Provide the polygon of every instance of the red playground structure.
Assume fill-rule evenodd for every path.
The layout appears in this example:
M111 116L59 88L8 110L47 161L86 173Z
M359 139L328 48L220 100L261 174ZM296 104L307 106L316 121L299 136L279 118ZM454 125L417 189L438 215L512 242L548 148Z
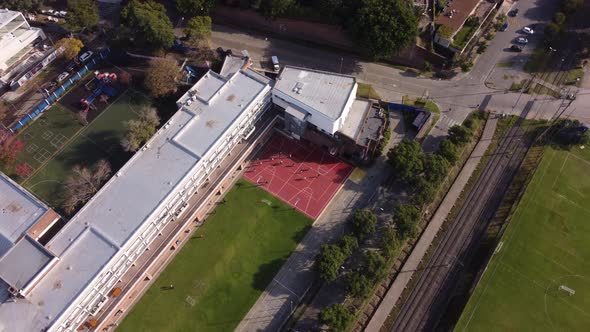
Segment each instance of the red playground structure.
M117 90L111 85L117 81L118 77L116 73L110 73L106 72L102 73L96 70L95 75L95 79L88 83L93 83L96 79L96 84L94 89L91 95L86 98L82 98L80 101L81 111L83 113L87 113L91 108L94 109L94 107L92 104L96 97L101 96L101 100L106 100L110 97L112 97L117 94ZM86 86L88 89L88 84Z

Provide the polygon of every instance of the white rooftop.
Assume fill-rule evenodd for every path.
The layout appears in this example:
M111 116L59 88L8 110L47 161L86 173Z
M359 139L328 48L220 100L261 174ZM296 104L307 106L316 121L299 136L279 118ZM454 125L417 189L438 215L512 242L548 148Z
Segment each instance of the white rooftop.
M7 9L0 9L0 27L8 23L16 17L16 16L20 15L20 12Z
M48 207L33 196L24 189L2 173L0 173L0 257L2 257L27 230L34 224L48 211Z
M190 176L195 168L200 167L199 160L258 95L270 89L267 78L249 70L237 72L228 79L209 71L180 101L185 101L195 95L189 107L182 107L155 135L146 146L145 150L140 150L66 225L46 246L52 252L60 259L50 271L33 289L30 299L0 305L0 331L33 331L49 325L93 280L111 259L142 225L147 222L163 203L167 203L169 197L179 191L185 177Z
M352 106L342 128L341 127L340 132L354 140L356 139L360 131L363 126L363 122L366 116L371 105L370 101L355 99L353 102Z
M285 66L276 81L274 88L327 116L333 120L338 119L342 113L355 85L356 81L353 76L315 70L290 66Z

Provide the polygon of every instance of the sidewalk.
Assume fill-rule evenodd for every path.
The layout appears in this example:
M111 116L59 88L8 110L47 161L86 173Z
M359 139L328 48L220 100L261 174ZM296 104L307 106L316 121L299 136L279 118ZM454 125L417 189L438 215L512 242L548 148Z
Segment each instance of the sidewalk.
M497 117L488 120L481 138L439 207L433 216L430 222L398 274L367 326L366 331L379 331L383 325L408 284L435 237L451 210L488 147L494 134L497 123Z

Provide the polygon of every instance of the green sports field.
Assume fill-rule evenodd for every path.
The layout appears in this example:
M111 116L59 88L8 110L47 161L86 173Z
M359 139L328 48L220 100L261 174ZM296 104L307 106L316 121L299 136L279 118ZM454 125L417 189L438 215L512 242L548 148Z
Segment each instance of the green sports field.
M238 324L258 298L310 227L313 221L263 190L246 181L241 181L226 195L226 204L221 204L178 254L120 325L116 331L152 331L156 332L175 331L233 331ZM174 289L167 289L173 283Z
M61 188L63 181L67 178L72 167L76 165L90 166L101 158L110 161L113 170L120 168L131 155L121 149L120 140L125 132L124 122L137 116L136 110L145 105L149 104L149 100L138 93L128 90L97 116L89 125L82 127L79 123L74 114L58 104L54 106L19 135L25 143L25 148L21 158L28 161L35 160L35 154L30 152L30 147L33 143L41 149L49 150L52 143L44 138L45 132L52 132L67 133L67 140L52 149L44 164L36 163L31 165L38 171L21 183L28 189L53 207L59 207L62 201Z
M590 151L577 148L567 151L547 147L542 160L501 241L491 261L468 303L455 329L455 331L589 331L590 324ZM563 285L576 292L572 295L559 287Z

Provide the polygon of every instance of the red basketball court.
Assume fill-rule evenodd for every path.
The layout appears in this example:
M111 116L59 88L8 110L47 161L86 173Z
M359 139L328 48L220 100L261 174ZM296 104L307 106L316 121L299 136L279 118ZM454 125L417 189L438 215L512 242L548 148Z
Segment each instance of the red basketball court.
M244 177L248 180L260 186L313 219L316 220L353 170L352 166L332 156L322 148L289 138L276 132L264 147L253 159L246 171Z

